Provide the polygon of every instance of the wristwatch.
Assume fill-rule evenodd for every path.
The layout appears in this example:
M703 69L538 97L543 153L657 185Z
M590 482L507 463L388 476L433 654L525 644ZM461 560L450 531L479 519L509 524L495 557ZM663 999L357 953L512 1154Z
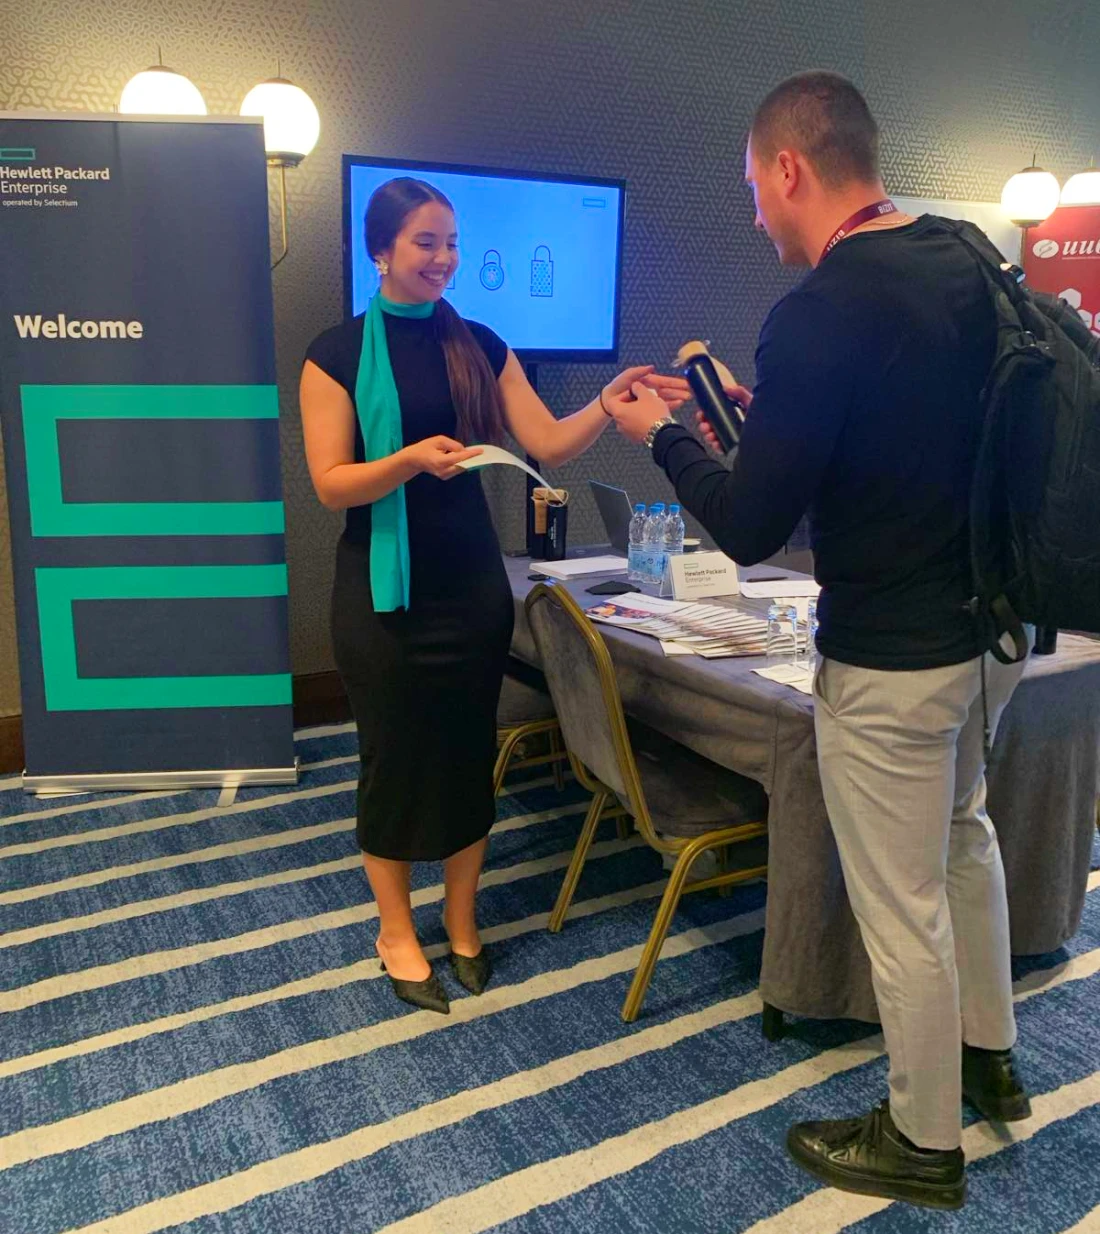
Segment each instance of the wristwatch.
M652 425L643 439L643 443L648 449L652 450L657 434L665 427L676 424L676 421L670 417L666 416L658 420Z

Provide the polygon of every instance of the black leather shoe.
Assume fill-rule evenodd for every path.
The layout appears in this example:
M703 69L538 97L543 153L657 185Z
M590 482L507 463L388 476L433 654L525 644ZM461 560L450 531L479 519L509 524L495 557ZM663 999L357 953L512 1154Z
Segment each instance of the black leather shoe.
M387 972L385 962L380 959L382 972L388 976L394 992L399 999L417 1008L432 1011L446 1015L450 1014L449 999L437 976L433 972L427 979L420 981L412 981L395 978Z
M474 957L463 956L451 951L449 958L451 967L460 984L473 995L480 995L487 986L492 973L492 966L486 950L483 946L481 951Z
M1027 1119L1031 1113L1029 1098L1015 1071L1012 1050L992 1051L964 1045L962 1056L962 1079L963 1095L986 1118L992 1121L1009 1122Z
M921 1149L912 1144L896 1129L886 1100L864 1118L802 1123L790 1128L787 1140L788 1153L799 1166L829 1185L845 1191L886 1198L939 1209L958 1209L964 1204L967 1192L962 1149L947 1151Z

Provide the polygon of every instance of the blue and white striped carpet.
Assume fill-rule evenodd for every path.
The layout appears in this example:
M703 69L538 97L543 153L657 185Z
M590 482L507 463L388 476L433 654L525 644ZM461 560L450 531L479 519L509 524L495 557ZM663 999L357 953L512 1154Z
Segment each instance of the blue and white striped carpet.
M6 1234L141 1234L169 1230L200 1234L476 1234L704 1234L796 1234L938 1230L1035 1234L1100 1230L1100 1025L1100 873L1094 874L1082 931L1065 951L1019 968L1020 1063L1035 1095L1035 1117L1006 1135L978 1122L966 1128L972 1201L959 1215L934 1214L821 1189L787 1162L780 1145L790 1121L864 1111L885 1091L881 1042L865 1025L804 1023L777 1045L762 1040L757 991L764 887L689 897L678 915L639 1023L623 1026L618 1013L663 883L659 858L644 846L601 834L564 933L552 937L544 927L585 808L575 784L559 795L544 778L520 782L501 803L479 904L498 975L486 996L468 999L451 979L452 1017L415 1012L395 1000L371 955L375 914L353 842L355 735L343 727L300 733L303 782L292 790L247 789L222 809L216 791L31 800L0 780L0 1229ZM424 865L414 875L418 926L433 955L442 955L440 868Z

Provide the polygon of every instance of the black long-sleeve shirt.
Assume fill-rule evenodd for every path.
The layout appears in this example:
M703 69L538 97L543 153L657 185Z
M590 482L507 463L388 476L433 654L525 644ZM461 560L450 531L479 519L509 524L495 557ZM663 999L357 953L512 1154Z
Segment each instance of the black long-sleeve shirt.
M968 501L981 425L980 392L988 375L995 340L992 304L970 253L952 236L932 232L933 219L926 217L904 227L856 234L841 242L768 316L758 343L754 400L730 469L717 462L688 430L670 425L655 437L654 458L666 470L684 507L700 521L723 551L744 565L778 552L808 509L817 580L821 585L818 646L823 655L857 666L894 670L935 668L980 655L981 645L965 605L971 593L968 551Z

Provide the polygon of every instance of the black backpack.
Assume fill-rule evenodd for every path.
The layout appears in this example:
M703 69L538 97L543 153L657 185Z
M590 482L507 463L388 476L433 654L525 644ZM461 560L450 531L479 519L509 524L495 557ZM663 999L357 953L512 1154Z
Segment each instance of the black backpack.
M971 251L993 298L997 333L994 360L982 397L984 422L971 493L970 512L971 563L974 591L970 606L992 653L1004 663L1016 663L1028 654L1023 623L1042 628L1100 632L1100 344L1073 309L1057 298L1023 288L1021 270L1006 263L982 231L971 223L941 220ZM1009 655L1001 640L1006 633L1014 646Z

